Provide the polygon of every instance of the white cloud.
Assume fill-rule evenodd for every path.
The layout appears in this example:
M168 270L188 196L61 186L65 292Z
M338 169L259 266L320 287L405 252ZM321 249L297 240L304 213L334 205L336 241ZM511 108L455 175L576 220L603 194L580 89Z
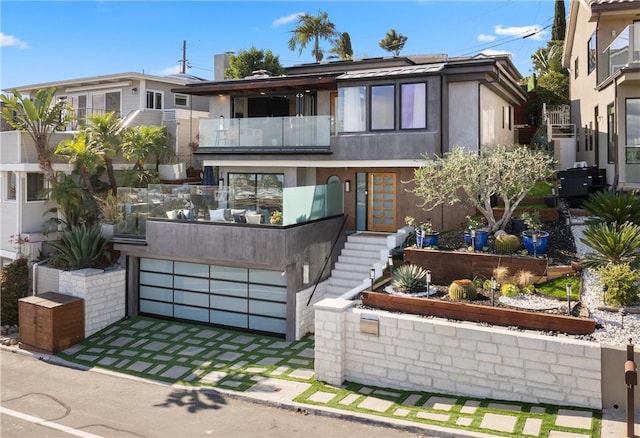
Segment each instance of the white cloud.
M543 30L541 26L539 25L519 26L504 27L501 25L494 26L494 30L497 35L511 36L516 37L528 37L534 40L542 40L547 33L547 31Z
M483 42L492 42L496 40L496 37L492 35L480 34L479 36L478 34L477 40Z
M172 75L180 73L180 67L179 65L175 65L175 66L168 67L161 70L161 76L165 76Z
M490 56L495 55L507 55L511 56L512 54L511 52L505 51L495 50L489 49L485 49L487 50L483 50L479 53Z
M14 46L20 49L26 49L30 48L28 44L22 41L18 38L14 36L5 34L0 31L0 47L5 47Z
M304 12L298 12L287 16L281 17L275 20L274 21L271 26L272 28L276 28L280 26L284 25L297 20L300 16L304 15Z

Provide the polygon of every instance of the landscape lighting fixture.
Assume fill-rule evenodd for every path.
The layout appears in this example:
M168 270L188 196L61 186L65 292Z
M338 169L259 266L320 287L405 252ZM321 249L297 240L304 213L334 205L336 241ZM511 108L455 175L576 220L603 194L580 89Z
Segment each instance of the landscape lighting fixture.
M370 274L371 286L372 291L373 291L375 276L375 268L372 267L370 270Z
M568 315L571 315L571 285L570 283L566 283L566 291L568 307Z

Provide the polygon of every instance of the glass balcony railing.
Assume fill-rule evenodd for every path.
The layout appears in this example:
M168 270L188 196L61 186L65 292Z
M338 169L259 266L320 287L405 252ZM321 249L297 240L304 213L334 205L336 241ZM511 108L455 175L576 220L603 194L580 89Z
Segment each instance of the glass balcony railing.
M623 67L633 62L640 62L640 23L635 23L626 27L610 45L605 51L609 64L609 68L608 72L610 76Z
M199 135L200 147L293 147L316 146L329 146L330 136L330 115L323 116L285 117L250 118L226 119L225 118L200 120Z
M232 224L248 224L272 226L289 226L337 215L344 213L343 184L336 184L260 190L249 196L244 191L218 186L171 185L155 184L145 188L134 188L124 187L118 188L118 207L120 211L121 220L116 226L115 235L144 239L147 219L159 218L180 221L199 221Z

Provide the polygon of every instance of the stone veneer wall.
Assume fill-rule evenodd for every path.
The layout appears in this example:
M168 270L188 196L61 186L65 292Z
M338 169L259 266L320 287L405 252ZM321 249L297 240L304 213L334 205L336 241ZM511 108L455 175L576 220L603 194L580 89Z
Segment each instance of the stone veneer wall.
M297 293L296 296L296 326L295 339L299 340L307 334L314 332L314 312L315 314L314 304L322 300L326 292L328 281L326 280L318 284L318 285L314 293L313 291L314 285ZM307 303L312 294L313 293L313 296L308 306Z
M37 294L48 292L59 292L59 276L61 271L58 269L49 267L45 265L37 266L35 271L36 293Z
M502 327L485 327L470 323L456 323L441 319L354 308L355 302L337 298L323 300L315 305L315 379L334 385L340 385L345 381L398 389L427 391L439 393L524 402L557 404L602 409L601 377L601 350L599 344L561 336L553 337L527 332L512 331ZM379 335L370 334L377 325Z
M125 315L126 288L125 284L126 270L121 268L107 271L90 268L73 271L61 271L59 292L68 295L84 299L85 305L85 338L122 319Z

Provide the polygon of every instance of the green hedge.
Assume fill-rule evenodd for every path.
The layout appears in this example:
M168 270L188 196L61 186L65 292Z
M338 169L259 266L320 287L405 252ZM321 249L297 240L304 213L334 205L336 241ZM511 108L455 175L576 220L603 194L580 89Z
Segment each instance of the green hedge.
M0 272L0 320L2 325L18 325L18 300L23 297L27 296L30 288L28 259L24 258L20 258L5 266Z

